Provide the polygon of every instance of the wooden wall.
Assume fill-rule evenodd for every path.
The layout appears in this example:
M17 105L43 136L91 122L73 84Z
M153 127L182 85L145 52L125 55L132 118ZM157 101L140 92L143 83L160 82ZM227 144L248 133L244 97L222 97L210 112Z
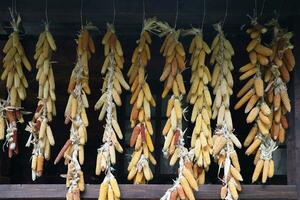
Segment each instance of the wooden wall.
M66 168L61 162L54 167L53 160L69 135L69 125L65 125L63 115L68 95L66 91L70 74L75 62L75 38L80 22L79 13L80 1L52 0L49 3L49 17L52 22L51 27L59 49L54 56L55 61L54 70L57 88L56 90L58 115L51 124L56 141L56 145L52 150L51 160L46 163L44 176L36 181L37 185L32 185L30 165L31 148L24 148L29 135L25 130L25 124L19 126L20 144L20 154L12 159L7 159L7 152L0 151L0 198L9 199L63 199L65 194L64 179L58 176L66 172ZM103 60L103 52L100 41L105 31L104 24L112 19L112 1L102 0L86 0L84 4L84 20L90 20L99 27L101 31L93 33L96 46L96 53L92 58L90 64L90 85L93 93L89 96L90 108L87 113L91 124L88 128L88 142L85 147L86 153L85 163L83 167L86 182L94 185L88 185L83 198L90 199L97 197L99 184L103 177L95 177L94 172L97 149L100 145L103 131L103 124L97 121L98 113L93 110L93 106L100 96L100 88L102 84L100 71ZM300 125L300 68L296 66L289 87L289 92L292 99L292 111L289 115L290 127L287 132L287 144L280 147L288 153L284 164L287 169L287 176L276 176L270 180L266 186L256 185L243 185L242 199L300 199ZM243 1L230 0L228 16L224 28L236 51L236 56L232 59L235 66L234 76L235 82L234 95L242 85L238 79L239 74L237 69L248 61L245 50L247 35L240 31L240 26L248 22L247 13L251 13L254 5L254 0ZM141 27L142 5L141 0L116 0L116 28L123 46L126 60L124 74L126 74L130 65L131 56ZM118 180L121 185L122 196L126 199L159 199L172 182L173 174L159 174L162 168L159 164L155 168L156 172L151 184L162 183L166 185L150 185L144 186L122 185L128 183L126 176L126 154L118 155L118 163L115 168ZM44 1L23 0L18 2L17 7L21 14L25 32L22 42L30 62L34 65L33 55L38 33L42 30L41 20L44 19ZM300 27L298 22L300 11L299 1L295 0L286 1L282 0L266 1L262 22L274 17L274 10L279 10L281 20L284 26L295 32L294 40L296 60L297 64L300 59ZM163 68L163 57L158 53L162 40L154 35L152 49L152 59L148 67L148 78L151 89L158 98L156 99L159 105L163 102L160 97L163 84L158 81ZM199 25L202 18L202 1L190 0L179 1L178 27L189 28L190 24ZM160 1L158 6L157 1L146 0L146 17L154 16L173 24L175 15L175 0ZM215 32L210 25L223 18L224 14L226 1L207 1L207 14L204 27L206 41L211 44ZM220 184L216 177L217 166L213 163L207 178L207 185L203 186L197 194L197 199L219 199L219 185L208 185L212 184ZM23 105L29 111L34 111L37 103L36 97L38 88L35 80L36 68L25 74L29 83L28 96ZM4 46L9 30L9 15L7 7L11 5L11 1L0 1L0 49ZM156 121L155 134L155 156L159 163L166 159L161 158L161 133L164 110L159 106L155 109L156 115L152 118ZM235 131L241 141L244 140L250 128L245 122L246 115L241 111L232 110ZM244 178L244 184L250 184L251 175L253 171L252 158L244 155L245 148L238 151ZM123 93L123 106L118 111L122 129L125 130L126 123L125 111L129 106L124 97L130 93ZM5 98L6 94L5 83L0 80L0 97ZM188 81L190 77L190 68L183 73L188 88ZM183 39L184 46L187 48L192 38L188 37ZM232 96L231 106L237 101L236 97ZM194 125L188 123L189 135ZM29 121L33 115L27 115L24 120ZM259 9L263 1L257 1ZM4 57L0 50L0 60ZM0 63L0 73L2 73L2 67ZM287 185L273 185L271 184L289 184ZM0 141L0 148L4 143ZM27 185L16 185L25 183ZM54 185L43 185L50 183ZM1 185L5 183L10 185Z

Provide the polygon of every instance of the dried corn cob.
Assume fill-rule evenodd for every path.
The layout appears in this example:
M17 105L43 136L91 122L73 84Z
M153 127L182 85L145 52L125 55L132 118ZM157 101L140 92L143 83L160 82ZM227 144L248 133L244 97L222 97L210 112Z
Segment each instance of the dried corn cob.
M66 148L63 148L60 153L55 160L55 164L59 161L62 156L65 158L65 163L68 167L66 186L69 188L67 195L73 195L74 198L80 198L80 191L84 191L84 180L83 173L81 170L81 166L84 162L84 146L87 141L87 133L88 119L86 113L86 108L88 108L88 103L86 98L85 91L82 84L83 72L83 67L81 64L80 56L72 73L76 72L76 84L74 89L71 93L69 97L65 112L65 123L72 122L70 132L70 139L66 143Z
M109 172L104 179L100 186L99 193L99 195L98 200L103 200L110 199L108 200L119 199L120 197L120 190L117 182L115 178L112 174L113 173Z
M87 132L86 128L88 125L88 119L86 113L86 108L88 108L88 105L84 89L82 84L83 72L83 67L81 64L80 56L72 73L76 72L76 84L74 89L71 93L69 97L65 112L65 123L72 122L70 132L70 139L66 143L67 147L62 149L60 153L57 157L54 163L57 164L62 156L65 158L65 163L68 167L66 186L69 188L67 195L73 195L74 198L80 198L80 191L84 191L84 180L83 173L81 170L81 166L84 162L84 146L87 141Z
M231 114L229 110L230 102L230 97L232 94L233 80L231 71L235 68L232 63L231 58L234 54L234 50L230 43L225 37L223 32L221 29L220 25L216 25L216 30L218 31L218 35L214 39L211 47L212 51L212 55L210 61L210 62L214 67L212 76L211 85L213 88L213 93L215 97L212 107L212 119L217 119L217 126L221 127L224 121L225 122L229 130L233 129Z
M232 131L228 129L228 128L225 122L224 125L220 129L216 129L213 138L214 143L213 148L213 155L219 166L219 169L224 168L224 172L222 180L223 181L223 185L221 189L221 199L238 199L238 194L241 190L240 183L243 179L240 173L240 166L237 155L236 151L234 149L234 145L240 149L241 145L239 141Z
M259 176L261 168L272 158L272 153L276 148L276 144L272 142L271 136L272 126L272 120L274 116L273 108L268 105L268 95L265 91L269 90L271 86L264 87L264 83L270 78L271 73L269 65L274 53L274 48L271 49L261 44L263 34L267 32L266 28L258 23L256 19L251 21L251 26L246 32L251 36L251 40L246 49L249 54L250 63L240 68L240 72L244 73L240 76L240 80L244 80L251 77L237 95L241 98L234 108L238 109L246 103L245 113L249 113L246 120L248 124L255 122L244 142L244 146L247 147L246 154L247 155L255 154L255 158L254 163L256 167L253 173L252 181L255 182ZM264 172L262 182L265 183L267 179L266 172ZM250 73L251 71L255 71L255 73ZM270 145L271 141L273 145Z
M89 32L89 30L93 28L92 24L88 24L84 26L83 27L79 33L77 41L76 39L77 45L77 57L81 59L80 60L82 67L82 77L80 81L85 94L89 94L91 93L88 80L89 79L89 75L88 62L90 59L92 54L95 53L95 48L93 40ZM73 69L70 79L68 87L68 93L72 93L72 92L75 88L77 77L77 72Z
M52 67L52 62L51 60L53 52L56 51L56 45L52 35L49 30L49 26L47 23L45 26L45 31L41 33L37 42L36 47L34 58L37 62L36 67L38 71L36 78L39 84L38 97L39 99L43 99L46 103L46 112L48 121L52 121L52 117L56 115L55 100L56 102L55 88L55 84L54 75Z
M152 179L153 175L149 166L149 160L155 166L156 161L152 154L154 147L151 137L153 130L151 122L151 110L150 106L157 106L151 92L149 85L146 80L145 76L146 70L146 66L151 57L150 52L151 37L150 34L156 27L156 19L150 19L152 18L144 20L143 29L141 33L140 38L137 42L137 46L134 51L132 58L132 64L127 74L129 78L129 83L131 86L132 97L130 101L132 105L132 111L130 119L133 130L130 141L130 146L135 148L132 155L132 159L129 164L128 169L130 176L127 178L133 180L135 184L141 184ZM136 171L135 175L132 174Z
M195 197L193 191L198 191L198 181L195 179L191 155L188 151L184 146L184 141L183 137L184 133L181 129L178 129L179 135L179 141L177 145L178 156L179 160L179 167L178 171L179 173L178 177L171 188L167 190L163 197L161 197L161 200L185 199L195 200Z
M90 90L88 84L88 61L91 55L94 51L93 41L88 32L90 25L82 27L77 42L77 62L72 72L69 84L68 92L70 93L67 105L65 111L65 123L68 124L71 120L70 138L61 150L54 162L54 164L58 163L61 158L65 157L65 163L68 167L66 182L66 187L68 187L68 191L66 195L66 199L80 199L80 192L84 191L85 187L83 172L81 170L81 166L84 162L84 146L87 141L87 127L89 123L87 118L86 109L89 105L86 95L90 93Z
M43 99L38 102L38 106L34 114L34 116L31 122L29 122L25 130L29 132L30 134L29 138L26 144L26 147L30 147L31 143L33 146L31 163L32 173L32 180L35 181L37 177L41 177L43 173L43 167L44 160L49 160L51 155L50 146L54 146L55 142L51 128L48 123L51 121L47 118L47 104L45 100Z
M230 58L234 55L234 51L229 41L225 38L221 24L216 24L214 27L218 33L214 39L211 47L212 51L211 64L214 64L214 69L211 83L214 89L215 99L213 105L213 113L212 118L217 120L217 128L212 139L213 141L212 153L219 166L219 169L224 168L224 172L222 180L223 182L223 186L220 194L222 199L238 199L238 193L241 189L239 186L242 179L240 172L240 166L237 155L235 151L234 146L241 148L241 144L238 139L233 133L233 127L230 109L230 97L232 94L233 81L231 71L234 69Z
M200 184L205 182L205 171L207 171L211 162L210 157L211 152L212 154L212 146L211 119L212 113L211 109L212 103L211 96L208 88L208 84L211 80L211 76L210 72L208 68L205 64L205 59L207 54L210 54L211 50L207 44L203 39L203 35L202 30L194 28L185 31L184 35L195 35L189 47L189 51L192 55L189 63L191 67L192 71L192 75L190 80L191 84L191 87L187 97L188 102L193 105L193 108L191 118L191 122L195 123L194 129L192 134L191 145L191 151L194 155L195 171L194 175L198 178ZM200 169L201 173L197 173Z
M3 49L5 56L3 60L3 64L4 70L1 76L1 80L6 80L6 87L9 93L10 97L9 102L10 106L17 107L21 107L21 101L26 98L26 92L25 88L28 88L28 83L22 69L22 65L29 71L31 71L31 65L28 60L25 54L24 50L20 41L19 30L18 30L21 19L19 15L15 16L11 13L12 20L11 25L14 31L10 35L8 40L5 45Z
M262 183L266 183L267 178L272 178L274 174L274 161L272 160L272 156L273 152L277 149L277 146L275 141L273 141L271 137L266 137L262 139L263 141L259 149L256 154L257 160L254 164L256 165L253 174L252 179L252 183L256 182L261 174L262 176Z
M288 32L284 29L280 27L278 21L273 19L267 24L272 27L273 31L273 39L271 43L272 48L274 53L270 58L270 67L269 69L271 73L265 75L265 81L268 82L267 93L267 101L271 107L273 112L272 124L271 133L272 138L280 143L283 143L285 139L285 130L288 128L287 113L291 111L291 105L286 83L290 80L289 71L293 70L295 64L295 60L292 51L293 45L289 42L292 36L292 32Z
M162 97L165 98L171 89L173 94L169 100L166 113L168 119L163 130L163 134L165 137L163 151L165 155L170 157L170 165L174 165L179 159L179 174L173 186L167 190L163 197L160 199L167 200L180 198L184 199L186 198L191 200L195 199L193 192L193 190L198 191L198 184L193 175L192 170L192 159L190 158L188 150L184 146L184 141L182 127L182 119L184 111L182 109L182 103L181 103L183 96L186 92L181 73L185 68L185 52L182 44L178 40L180 34L180 30L175 30L165 23L158 22L158 26L161 31L160 37L167 35L161 48L161 52L166 59L166 61L162 76L160 78L161 82L166 80Z
M180 35L180 30L176 30L172 28L166 23L158 22L158 26L161 31L160 36L166 36L161 48L160 51L165 58L165 65L161 76L160 81L164 82L164 89L162 94L162 98L166 97L171 90L174 95L177 99L180 95L184 95L186 92L181 73L185 68L185 51L181 42L178 40Z
M23 72L22 65L29 71L31 71L31 65L28 60L25 54L24 49L21 43L19 33L19 25L21 22L21 18L19 14L15 13L10 9L9 9L11 16L11 21L10 23L13 29L13 31L9 36L8 40L3 48L3 52L5 55L3 59L3 64L4 70L1 75L1 80L4 81L6 80L6 86L8 93L7 103L4 103L6 108L3 107L2 112L5 110L6 111L2 116L6 115L7 128L6 129L6 141L8 148L8 156L11 158L14 154L18 154L17 137L17 122L23 123L21 101L26 99L26 88L28 87L28 83L25 76ZM2 127L3 136L0 138L4 139L4 126Z
M10 106L9 105L9 99L6 100L0 99L0 132L1 132L0 136L0 140L2 140L5 138L6 142L5 142L8 147L8 157L11 158L14 154L18 154L19 150L18 147L18 143L17 124L18 122L23 123L24 121L22 116L23 114L27 114L27 112L23 111L23 109L18 107L18 108ZM6 135L5 133L6 130Z
M6 101L2 99L0 99L0 140L3 140L5 136L6 123L5 114L5 104L7 104L7 101Z
M246 103L245 111L248 115L246 119L247 123L251 123L255 122L254 127L250 132L244 144L245 147L251 146L247 149L246 154L249 155L253 153L258 149L260 144L263 137L268 137L271 128L271 124L269 119L272 114L270 109L265 100L266 94L265 96L264 89L263 73L267 67L267 63L262 63L258 61L254 62L251 58L251 52L257 56L263 56L268 59L271 56L265 52L272 52L272 50L266 47L261 44L262 38L262 34L266 33L267 29L263 26L256 22L252 22L251 28L247 29L247 33L250 34L251 40L246 49L249 53L250 63L247 64L240 68L240 72L244 73L240 76L240 80L244 80L250 78L237 95L242 98L237 102L234 108L237 109L241 108ZM259 45L259 49L264 49L264 51L256 51ZM250 144L255 141L254 145L250 145ZM253 73L248 73L251 71L256 71ZM246 77L245 74L249 74ZM260 141L258 145L258 141Z
M163 148L163 151L166 156L170 157L170 165L174 165L178 160L179 149L178 146L180 136L180 132L182 120L183 112L181 103L183 96L186 92L183 80L181 73L185 68L185 52L182 44L178 40L180 34L180 30L176 30L172 28L166 23L158 22L158 27L161 31L160 36L166 36L161 48L160 52L166 57L165 66L162 74L159 81L165 81L164 92L163 90L162 98L166 97L172 88L172 97L168 100L168 104L166 114L168 118L163 130L163 135L165 136L165 140Z
M99 121L103 120L106 116L105 123L106 121L102 142L104 143L98 150L96 166L96 175L100 175L102 172L106 172L105 177L100 186L99 197L98 199L120 199L120 194L118 184L111 171L111 167L116 163L116 151L122 154L123 150L118 140L124 138L117 120L117 112L116 105L121 106L121 101L120 96L122 92L121 86L128 91L129 86L124 79L122 72L123 64L124 61L122 47L115 33L114 26L111 24L107 24L107 31L102 40L105 50L105 60L101 70L101 73L105 76L102 91L102 95L95 106L95 110L101 110L99 117Z
M43 169L37 169L44 165L38 164L44 161L44 158L49 161L50 157L50 146L53 146L55 142L54 139L51 128L48 123L52 121L52 117L56 115L55 100L56 100L55 91L55 84L54 75L51 62L52 53L56 50L55 42L49 30L48 24L45 24L45 31L40 34L36 47L36 51L34 57L37 62L36 66L38 69L37 80L39 84L38 98L40 99L32 121L27 125L26 129L30 134L28 141L26 145L28 148L32 143L33 147L31 163L32 169L32 179L33 181L38 177L42 176Z
M264 74L264 80L267 84L266 91L266 101L270 107L268 110L271 114L268 119L270 124L270 134L266 137L261 139L261 144L258 151L256 153L254 163L256 165L251 182L255 182L258 178L261 173L262 175L262 183L266 183L267 178L272 178L274 174L274 162L272 159L272 153L277 149L276 142L282 143L285 139L285 130L288 126L286 115L291 109L290 100L288 96L286 82L290 81L289 72L294 68L295 62L294 57L291 50L294 46L289 43L293 33L288 32L280 27L277 20L272 20L267 24L273 28L273 38L271 43L272 55L268 58L270 63Z

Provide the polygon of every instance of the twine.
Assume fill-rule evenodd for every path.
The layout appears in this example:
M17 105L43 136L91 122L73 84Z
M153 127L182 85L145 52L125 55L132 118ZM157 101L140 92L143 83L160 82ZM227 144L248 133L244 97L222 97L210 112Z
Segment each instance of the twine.
M158 29L158 24L157 24L158 22L156 18L154 17L152 18L144 19L143 24L143 26L141 34L146 31L148 31L149 32L157 35L160 31L159 27Z
M221 166L219 166L218 171L218 178L224 185L227 189L227 194L225 198L227 200L231 200L233 199L230 191L228 187L228 181L227 183L228 177L228 173L229 175L231 165L231 161L230 154L235 151L231 140L230 138L230 134L234 134L232 132L232 130L228 130L226 123L223 123L222 127L218 129L215 131L217 135L222 135L227 141L226 145L224 149L222 149L221 153L227 154L226 155L224 163L224 175L222 179L220 176ZM232 179L228 180L231 181ZM234 184L236 184L235 182Z
M19 31L18 28L21 22L21 18L19 14L15 11L15 12L14 14L14 10L10 8L9 7L9 11L11 18L11 22L10 20L11 28L12 28L14 32L18 32Z
M75 166L71 173L71 184L68 190L69 194L75 188L77 188L78 184L79 176L78 174L80 170L81 172L81 167L78 160L79 144L80 144L78 130L82 125L83 127L83 122L80 116L82 103L81 95L82 93L82 87L81 82L83 78L83 67L81 63L80 57L79 57L77 62L73 71L75 75L76 83L74 90L73 90L71 95L73 95L76 99L78 103L75 119L70 118L71 122L75 125L71 126L70 133L70 138L72 145L73 149L71 157L68 155L66 155L66 159L69 159L71 164Z
M189 28L191 29L186 30L182 30L181 33L182 36L194 35L198 35L202 36L202 27L201 29L193 27Z
M261 153L260 155L260 159L264 160L268 160L272 159L272 153L276 150L277 150L278 147L275 141L270 137L266 137L262 139L262 144L261 144L259 149Z
M192 156L193 156L193 152L191 153L184 147L185 143L184 139L184 135L187 129L186 128L183 132L182 129L182 123L183 122L179 121L176 130L178 130L180 134L179 137L179 141L177 145L177 147L179 150L179 172L178 176L174 182L172 187L167 190L165 194L161 197L161 200L169 200L172 191L176 190L176 188L179 184L180 182L180 178L183 176L182 173L185 166L184 164L186 161L190 161ZM181 95L178 99L181 101L183 97ZM171 98L174 98L173 94ZM166 153L165 151L164 154Z

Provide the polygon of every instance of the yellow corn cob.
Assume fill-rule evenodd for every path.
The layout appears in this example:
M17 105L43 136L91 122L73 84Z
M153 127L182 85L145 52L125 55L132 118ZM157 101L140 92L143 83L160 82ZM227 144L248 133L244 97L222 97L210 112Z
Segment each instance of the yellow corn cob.
M190 185L194 190L198 191L198 186L196 181L193 175L187 168L183 168L183 172L182 172L184 176Z
M267 177L268 177L269 167L269 160L264 160L263 166L262 179L262 183L266 183Z
M192 190L188 182L185 177L181 177L180 180L180 184L182 187L185 193L189 200L195 200L195 198Z
M120 198L120 190L117 182L115 178L113 177L112 177L109 179L110 183L110 184L112 188L114 195L118 198Z
M264 162L263 160L259 160L256 165L255 169L253 173L252 179L252 183L254 183L258 178L263 168Z
M228 183L228 186L231 193L233 199L236 200L238 199L238 195L236 187L233 182L233 181L230 180Z
M253 141L253 142L247 149L245 153L246 155L250 155L251 154L258 148L261 143L261 140L257 138Z
M274 162L271 158L271 160L269 160L269 165L268 174L268 178L272 178L274 175Z
M233 166L230 167L230 172L231 174L235 179L239 181L243 181L243 179L239 171Z

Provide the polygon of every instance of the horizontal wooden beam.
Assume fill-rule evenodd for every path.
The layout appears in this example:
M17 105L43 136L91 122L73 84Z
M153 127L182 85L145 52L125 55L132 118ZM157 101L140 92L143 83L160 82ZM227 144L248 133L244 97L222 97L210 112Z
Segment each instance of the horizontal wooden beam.
M61 184L22 184L24 185L16 184L5 184L0 186L0 199L65 199L65 195L66 191L65 185ZM243 190L240 194L240 199L263 199L265 200L270 199L274 200L285 199L285 200L292 199L297 199L297 193L295 185L243 185ZM141 185L121 184L120 187L122 195L122 199L160 199L163 195L167 189L171 187L171 185ZM202 185L196 195L196 199L219 199L220 185ZM86 184L86 191L82 195L82 199L94 199L98 197L99 185L94 184L92 185Z

